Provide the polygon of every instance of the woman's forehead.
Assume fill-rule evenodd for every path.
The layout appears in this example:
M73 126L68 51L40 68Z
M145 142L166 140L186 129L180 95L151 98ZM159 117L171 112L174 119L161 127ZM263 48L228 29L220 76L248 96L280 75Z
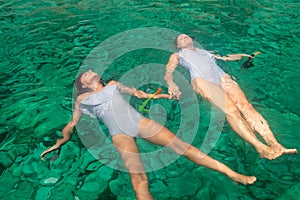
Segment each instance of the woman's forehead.
M186 34L182 34L178 36L185 37L190 37Z
M185 34L181 34L176 38L179 39L183 37L189 37L189 36Z

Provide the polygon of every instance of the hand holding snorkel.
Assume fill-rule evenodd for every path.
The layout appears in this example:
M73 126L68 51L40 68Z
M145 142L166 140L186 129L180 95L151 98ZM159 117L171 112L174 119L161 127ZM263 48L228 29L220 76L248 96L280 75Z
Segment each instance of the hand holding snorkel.
M254 57L259 54L261 53L259 52L255 52L255 53L250 56L252 57L248 57L248 59L241 65L241 69L247 69L251 67L254 67L253 60L254 62Z
M163 91L162 90L161 88L158 88L156 92L150 95L150 97L146 99L143 103L143 104L138 107L138 111L141 112L145 111L149 112L150 111L145 109L145 108L148 103L151 99L155 97L155 95L159 94Z

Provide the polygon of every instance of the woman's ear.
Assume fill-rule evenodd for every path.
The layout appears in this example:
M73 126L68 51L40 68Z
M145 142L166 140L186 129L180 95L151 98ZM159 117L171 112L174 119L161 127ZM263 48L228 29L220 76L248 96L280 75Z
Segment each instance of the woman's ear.
M84 88L87 88L87 85L83 85L80 87Z

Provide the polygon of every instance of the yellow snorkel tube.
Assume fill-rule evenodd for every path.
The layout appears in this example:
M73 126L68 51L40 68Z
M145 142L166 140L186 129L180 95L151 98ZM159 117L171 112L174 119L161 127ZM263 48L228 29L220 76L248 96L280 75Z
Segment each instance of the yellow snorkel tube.
M161 93L162 91L161 87L160 89L159 87L156 92L150 95L150 97L146 99L143 103L143 104L138 107L138 111L141 112L145 111L149 112L150 111L145 109L145 108L149 101L156 95Z

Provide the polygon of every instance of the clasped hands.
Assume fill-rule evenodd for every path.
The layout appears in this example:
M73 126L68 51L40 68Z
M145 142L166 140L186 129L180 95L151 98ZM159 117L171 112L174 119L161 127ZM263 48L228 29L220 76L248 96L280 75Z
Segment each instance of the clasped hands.
M170 96L170 99L180 99L181 95L181 92L178 87L175 83L171 83L170 85L169 83L168 92Z

